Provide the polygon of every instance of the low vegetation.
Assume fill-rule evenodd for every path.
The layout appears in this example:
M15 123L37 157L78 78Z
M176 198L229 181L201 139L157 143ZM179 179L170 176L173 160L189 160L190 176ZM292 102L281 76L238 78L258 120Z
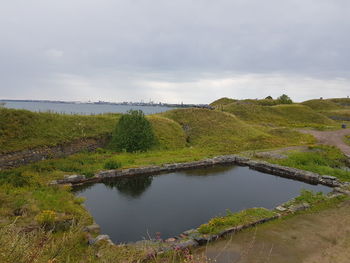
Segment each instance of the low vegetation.
M76 139L99 136L110 133L121 114L110 114L90 116L72 115L66 115L46 112L44 113L36 113L24 110L20 110L0 108L0 153L22 150L39 146L50 146L72 141Z
M329 118L334 119L332 120L346 121L350 121L350 109L338 109L340 110L335 110L323 111L319 112L321 113Z
M328 99L328 100L333 102L343 107L345 106L346 107L350 106L350 98L334 98L332 99Z
M246 123L235 116L231 114L223 112L204 109L178 109L163 113L162 116L169 118L180 124L185 132L187 141L189 146L196 147L209 152L224 153L231 153L241 151L277 147L280 145L288 145L308 143L312 140L310 136L306 136L295 131L285 128L277 129L256 127Z
M334 121L321 114L314 111L306 106L294 104L288 105L265 106L249 104L241 104L234 103L224 106L223 110L233 114L242 120L252 124L259 124L265 126L270 126L274 127L278 126L287 127L312 127L316 128L328 126L332 126L336 124Z
M298 197L294 198L293 203L296 204L305 203L305 202L309 204L309 205L313 205L324 201L328 199L322 192L315 192L308 190L303 189Z
M155 134L157 139L156 149L167 150L180 149L186 147L186 136L184 131L180 125L176 122L170 119L159 116L153 116L155 115L147 117L152 125Z
M287 159L283 159L269 160L270 161L282 165L296 168L317 173L324 175L331 175L336 177L343 181L350 181L350 171L346 169L347 165L347 159L342 152L338 149L334 147L330 146L311 146L310 151L304 152L295 152L289 153Z
M233 103L242 104L249 104L265 106L272 106L282 104L292 104L293 102L291 98L288 95L284 94L282 95L276 99L274 99L270 96L269 96L264 99L254 99L256 100L251 99L237 100L224 97L217 100L211 103L210 106L211 106L219 110L223 110L223 106L228 105Z
M74 225L66 232L58 233L59 237L51 231L47 231L43 228L34 229L30 231L26 231L15 223L13 223L0 228L0 262L5 263L43 263L54 263L62 262L71 263L80 262L93 263L97 262L101 263L118 262L119 259L126 263L137 262L142 259L147 257L147 250L142 250L127 246L114 247L102 242L95 246L86 247L86 234L82 233L83 225Z
M226 216L212 218L208 223L201 225L198 229L199 232L203 234L217 234L222 231L230 227L234 227L248 224L253 223L262 219L269 218L277 215L276 213L267 209L263 208L252 208L244 210L237 213L233 213L228 210Z
M312 100L310 100L300 103L303 105L307 106L316 111L321 111L336 110L341 108L341 106L334 102L330 100L316 99Z
M209 105L213 107L218 107L232 103L237 101L237 100L225 97L223 98L219 98L221 99L216 100Z

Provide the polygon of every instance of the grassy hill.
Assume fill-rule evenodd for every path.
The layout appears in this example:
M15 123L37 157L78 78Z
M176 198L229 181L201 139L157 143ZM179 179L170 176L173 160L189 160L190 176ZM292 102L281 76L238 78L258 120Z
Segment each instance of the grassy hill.
M192 109L182 109L172 110L161 114L179 123L185 131L189 145L204 148L214 149L221 152L231 152L256 149L277 147L278 145L282 145L307 142L310 138L293 131L286 129L259 129L252 126L239 119L233 115L225 112L202 109Z
M334 102L330 100L325 100L315 99L313 100L309 100L301 103L301 104L309 107L314 110L319 111L336 110L341 108L341 106Z
M16 151L39 146L48 146L71 141L78 138L91 137L97 136L103 134L110 133L120 115L118 114L112 114L91 116L69 115L65 115L53 113L36 113L24 110L20 110L0 108L0 152Z
M218 107L220 106L229 104L234 102L237 101L237 100L225 97L221 98L217 100L216 100L209 105L213 107Z
M181 126L176 122L170 119L158 116L149 116L148 118L151 123L157 138L159 144L159 148L164 150L181 148L186 146L186 136Z
M265 106L250 104L243 104L233 103L223 107L224 111L231 113L235 115L240 119L252 124L256 124L269 126L273 127L276 126L299 127L311 127L330 126L335 125L334 121L321 114L316 112L310 108L306 106L295 104L283 105L269 106Z
M340 120L340 121L344 120L346 121L350 121L350 109L340 109L338 110L334 110L319 112L330 118L336 120Z
M42 146L51 146L81 138L94 137L111 133L121 115L119 114L107 114L91 116L77 115L65 115L53 113L38 113L25 110L20 110L0 108L0 153L10 152L15 151ZM174 121L164 118L153 116L148 116L154 130L159 143L158 147L161 149L174 149L186 146L185 135L180 125Z
M344 106L346 107L350 107L350 98L331 98L333 99L328 99L328 100L337 104L344 107Z

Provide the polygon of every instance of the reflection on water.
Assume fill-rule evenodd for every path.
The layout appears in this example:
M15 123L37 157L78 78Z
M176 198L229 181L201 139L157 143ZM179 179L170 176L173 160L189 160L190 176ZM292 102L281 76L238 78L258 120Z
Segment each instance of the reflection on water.
M112 180L104 183L108 188L112 189L116 188L119 192L119 193L124 195L128 197L138 198L139 197L149 188L152 182L153 178L152 176L135 176L137 177L127 178L123 178L116 180Z
M272 208L298 195L302 189L317 191L329 192L331 188L319 185L310 185L305 183L258 172L245 167L233 166L216 166L206 168L189 170L154 176L142 177L119 178L104 184L100 183L75 189L77 195L86 197L85 205L101 228L101 232L110 236L114 242L124 242L135 241L154 236L156 232L160 232L162 239L177 235L186 230L197 227L215 216L224 215L227 208L234 212L253 207L261 207Z
M224 172L226 172L233 169L236 166L230 165L217 165L219 166L212 167L200 168L196 169L192 169L181 171L180 175L191 176L214 176Z

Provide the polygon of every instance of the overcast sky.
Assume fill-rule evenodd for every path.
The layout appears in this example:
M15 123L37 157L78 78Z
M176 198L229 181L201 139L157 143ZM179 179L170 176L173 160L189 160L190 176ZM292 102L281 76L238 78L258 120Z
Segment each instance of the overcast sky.
M25 99L132 101L148 100L176 103L208 103L223 96L235 98L261 98L271 95L275 97L285 92L297 101L321 97L342 97L350 95L350 0L167 0L0 0L0 99Z

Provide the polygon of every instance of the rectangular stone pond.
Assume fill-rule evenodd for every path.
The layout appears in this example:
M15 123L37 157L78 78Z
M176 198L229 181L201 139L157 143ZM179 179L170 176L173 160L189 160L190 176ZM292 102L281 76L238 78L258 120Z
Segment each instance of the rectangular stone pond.
M154 238L158 231L163 239L175 236L188 229L195 228L216 216L225 215L227 209L234 212L253 207L264 207L270 209L299 195L302 189L328 193L332 188L320 185L313 185L252 170L247 167L220 165L211 167L177 172L153 176L140 176L110 180L106 183L100 183L75 189L77 195L86 197L85 205L101 228L101 233L109 235L115 243L125 243L145 239Z

